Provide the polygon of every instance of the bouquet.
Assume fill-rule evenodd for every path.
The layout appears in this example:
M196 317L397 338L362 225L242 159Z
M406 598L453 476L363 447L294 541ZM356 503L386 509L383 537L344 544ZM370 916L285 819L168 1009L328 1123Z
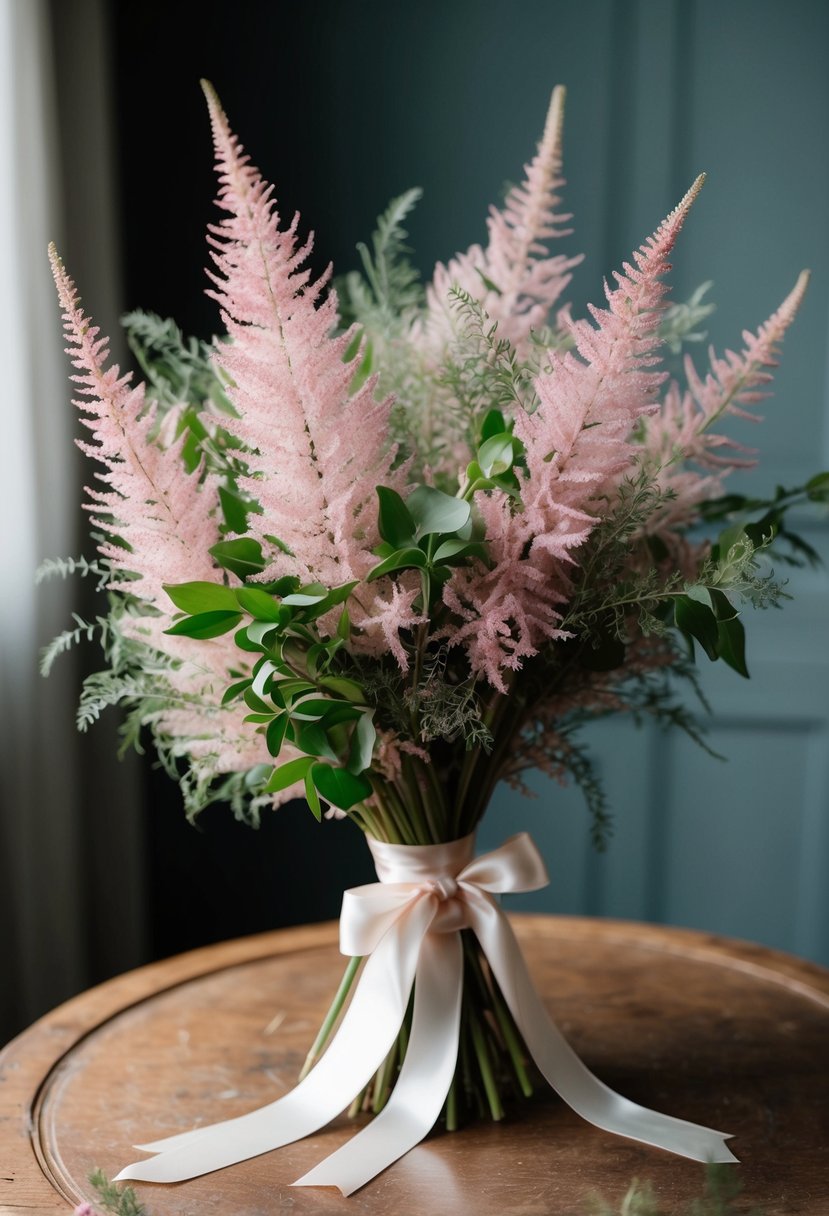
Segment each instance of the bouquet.
M331 1035L351 994L339 1039L382 994L375 972L352 993L362 955L376 961L402 906L427 908L418 943L432 951L409 966L402 937L386 962L399 978L398 1025L377 1034L380 1057L338 1108L391 1113L395 1084L427 1066L418 1000L456 1025L454 1043L437 1063L430 1125L442 1111L448 1129L479 1113L502 1118L505 1099L533 1092L532 1057L549 1080L520 983L508 974L518 946L483 941L495 892L544 884L543 867L525 840L483 866L471 860L473 835L497 784L536 768L584 788L597 845L609 831L606 801L578 733L587 722L615 712L652 717L701 737L676 688L676 677L696 684L696 650L747 677L743 607L779 604L784 590L763 559L773 544L793 561L815 556L785 522L790 506L829 498L829 473L760 501L726 491L726 477L753 461L720 427L731 416L753 421L780 342L804 295L806 273L767 322L701 373L687 356L682 378L669 378L660 357L696 339L709 308L699 291L687 306L667 306L668 259L703 182L701 178L606 286L604 303L576 319L563 297L579 257L551 251L570 232L560 206L564 89L555 89L538 152L487 223L488 241L439 266L425 290L408 260L404 224L419 191L398 197L380 218L371 246L360 246L363 274L312 279L298 217L283 223L271 189L244 154L210 86L206 85L224 216L209 229L210 285L226 333L210 344L184 340L173 324L139 313L124 320L145 384L106 366L108 352L55 251L50 252L88 440L79 445L98 464L86 500L99 554L94 562L50 564L63 574L79 565L107 594L107 611L56 639L44 664L83 634L100 638L107 666L84 683L78 722L83 729L111 704L125 707L124 745L150 731L161 763L180 782L189 816L219 798L249 820L300 796L314 815L349 819L368 836L388 900L399 886L403 903L351 912L347 973L306 1065L309 1082L338 1055ZM227 1156L226 1146L206 1163L187 1135L146 1147L166 1150L132 1177L183 1177L263 1149ZM684 1143L664 1131L649 1141L694 1155ZM601 1124L589 1101L564 1093L575 1107ZM149 1168L164 1158L179 1157L172 1175ZM623 1133L648 1138L632 1113Z

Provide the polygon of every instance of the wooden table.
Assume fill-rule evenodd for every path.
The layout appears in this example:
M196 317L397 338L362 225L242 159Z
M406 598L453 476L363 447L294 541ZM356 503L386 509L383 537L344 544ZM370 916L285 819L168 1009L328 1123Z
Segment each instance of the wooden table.
M91 1194L86 1176L98 1165L110 1176L138 1155L129 1146L260 1106L290 1089L342 969L333 924L277 932L202 949L125 975L79 996L45 1017L0 1053L0 1212L13 1216L55 1216ZM683 930L597 920L524 915L513 920L540 990L557 1021L583 1059L613 1088L645 1105L734 1133L746 1198L762 1205L765 1215L829 1214L829 971L767 949ZM664 1210L677 1214L702 1185L702 1166L593 1129L548 1092L498 1125L482 1124L451 1135L438 1132L347 1201L331 1189L291 1189L289 1184L351 1135L355 1125L342 1118L312 1138L214 1174L173 1186L136 1185L153 1216L253 1216L274 1213L406 1216L476 1212L534 1216L580 1216L586 1196L597 1189L617 1204L633 1176L652 1180Z

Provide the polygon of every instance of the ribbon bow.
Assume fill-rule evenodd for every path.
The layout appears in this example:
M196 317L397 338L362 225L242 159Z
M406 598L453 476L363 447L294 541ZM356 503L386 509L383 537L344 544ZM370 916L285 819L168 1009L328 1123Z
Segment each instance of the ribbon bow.
M494 895L540 889L550 881L544 863L528 833L509 838L501 847L473 860L474 836L441 845L405 846L369 841L380 882L345 891L340 922L340 947L345 955L368 956L352 999L333 1041L308 1076L284 1097L245 1115L138 1147L159 1155L126 1167L116 1178L169 1183L195 1177L263 1153L313 1134L347 1108L385 1060L400 1030L414 983L413 1021L407 1051L389 1102L367 1126L293 1185L334 1185L348 1196L420 1142L436 1122L450 1089L458 1053L463 972L461 928L473 929L530 1053L545 1079L576 1112L598 1127L703 1162L734 1162L725 1134L646 1109L615 1093L588 1070L553 1023L532 983L518 943Z

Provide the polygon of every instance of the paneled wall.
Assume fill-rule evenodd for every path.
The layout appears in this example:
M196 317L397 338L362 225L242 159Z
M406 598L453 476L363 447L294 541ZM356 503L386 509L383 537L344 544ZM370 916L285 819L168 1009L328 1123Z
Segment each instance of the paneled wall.
M297 207L316 234L315 266L347 270L387 200L412 185L424 186L424 199L411 220L411 241L423 272L484 235L486 210L533 152L553 83L569 87L565 142L566 204L575 214L569 251L588 251L572 282L576 309L601 296L602 278L651 232L702 169L710 176L677 247L673 280L678 299L711 278L719 309L708 329L718 348L739 343L743 327L755 327L777 306L804 265L815 271L807 303L788 340L763 427L735 423L734 435L761 448L762 471L740 480L743 488L795 483L829 463L826 380L829 279L829 6L822 0L522 0L424 0L416 4L378 0L325 0L294 7L253 0L237 6L205 0L195 21L190 8L153 0L122 0L115 8L127 304L176 316L186 331L211 332L216 310L202 295L203 223L210 215L210 153L197 78L212 77L247 148L275 186L285 215ZM537 779L534 803L500 790L482 837L488 844L523 826L533 831L549 860L554 882L524 906L671 921L761 940L829 962L829 772L829 656L827 575L796 572L792 579L793 604L749 622L751 682L704 663L703 682L713 706L709 739L730 761L713 760L686 741L609 720L591 732L617 819L614 839L603 857L591 852L580 794ZM154 807L154 870L161 949L179 949L196 939L174 936L182 882L194 866L191 834L169 827L179 813L177 793L155 790L171 803L164 814ZM269 825L281 834L271 862L284 906L297 909L318 858L305 852L295 807ZM321 830L345 882L357 880L357 847L340 824ZM228 924L220 899L212 912L193 898L193 921ZM234 852L271 856L273 836L264 832ZM225 849L214 870L202 869L206 888L226 881ZM810 538L827 553L826 524L806 520ZM282 862L292 838L297 863L287 875ZM239 908L250 895L234 888Z
M717 348L738 343L742 327L754 327L776 306L803 265L814 269L810 295L783 351L783 361L761 428L735 423L731 432L759 449L761 469L739 480L755 488L797 483L829 462L826 372L829 162L829 9L816 3L655 2L616 5L602 15L605 29L618 29L610 54L617 64L599 86L605 94L598 117L606 150L606 174L599 189L606 209L594 222L605 238L593 245L617 258L644 233L702 168L710 177L675 254L675 291L679 297L711 277L719 310L708 326ZM728 762L711 759L687 738L610 719L589 733L615 812L615 833L607 853L597 857L588 843L580 794L539 777L532 782L539 798L527 804L503 788L483 831L484 844L494 844L507 832L526 826L540 843L551 868L552 888L515 902L518 907L659 920L750 938L829 963L829 585L825 573L790 572L791 601L782 612L752 613L748 621L750 682L700 658L703 685L712 705L707 740ZM812 543L829 558L826 525L816 516L801 521ZM582 109L583 70L568 75L574 116ZM578 170L568 142L567 169L578 193ZM573 118L567 140L586 139Z

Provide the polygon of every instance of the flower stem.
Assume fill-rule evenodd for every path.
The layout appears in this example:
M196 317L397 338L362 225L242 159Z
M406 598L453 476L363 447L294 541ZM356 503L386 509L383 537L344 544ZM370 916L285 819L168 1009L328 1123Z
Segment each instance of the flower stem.
M331 1032L353 983L362 960L358 955L350 959L336 994L304 1063L299 1076L300 1081L305 1078L321 1054L330 1036Z
M469 1022L473 1044L484 1089L493 1121L499 1121L505 1116L494 1072L488 1045L476 1011L469 1007Z

